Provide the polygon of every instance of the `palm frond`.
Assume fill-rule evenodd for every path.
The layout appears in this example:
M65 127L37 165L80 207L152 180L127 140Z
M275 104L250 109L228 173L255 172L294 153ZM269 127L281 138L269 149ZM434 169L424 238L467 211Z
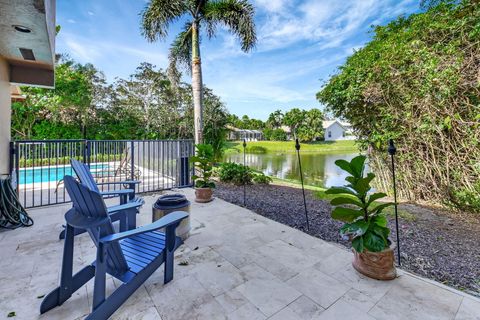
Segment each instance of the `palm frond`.
M257 40L254 19L254 7L246 0L219 0L217 1L209 1L204 4L202 11L202 18L209 37L213 37L215 33L217 24L222 24L226 26L238 37L241 42L241 47L243 51L247 52L254 48Z
M142 35L146 37L151 42L156 40L165 38L168 34L168 28L170 24L180 18L184 14L188 12L187 5L184 0L150 0L150 1L142 12L141 17L142 22L141 25Z
M170 64L169 66L170 72L174 72L177 73L176 70L179 67L188 71L192 70L191 69L192 51L192 23L186 23L184 27L182 32L179 33L173 42L170 48L169 57Z

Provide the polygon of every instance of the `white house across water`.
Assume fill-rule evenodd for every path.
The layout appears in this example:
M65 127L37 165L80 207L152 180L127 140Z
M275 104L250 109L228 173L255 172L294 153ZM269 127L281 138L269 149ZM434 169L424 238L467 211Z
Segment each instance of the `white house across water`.
M345 122L341 122L337 120L323 120L324 137L325 141L351 140L355 140L357 138L353 135L350 124Z

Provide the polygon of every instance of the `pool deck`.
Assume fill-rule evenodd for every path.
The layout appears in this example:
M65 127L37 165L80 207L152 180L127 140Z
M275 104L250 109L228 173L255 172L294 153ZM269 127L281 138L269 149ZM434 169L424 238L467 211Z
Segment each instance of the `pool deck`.
M351 267L352 253L344 248L307 235L297 230L265 218L238 206L216 199L212 203L198 204L192 201L191 214L192 230L190 238L177 250L174 280L167 285L163 285L163 268L158 269L132 297L113 315L111 319L260 319L283 320L318 319L392 319L425 320L429 319L480 320L480 300L476 298L433 281L399 270L397 279L386 282L369 279L360 275ZM57 286L64 241L57 240L68 204L28 210L35 221L34 227L0 232L0 319L7 319L7 313L15 312L16 316L8 319L84 319L91 307L93 282L91 281L77 291L67 302L43 315L39 315L39 307L43 296ZM86 233L76 237L74 267L77 270L95 259L95 247ZM138 218L139 225L151 222L151 206L156 197L147 195L146 202ZM107 280L107 294L120 284L110 276ZM182 189L189 199L193 200L193 189Z

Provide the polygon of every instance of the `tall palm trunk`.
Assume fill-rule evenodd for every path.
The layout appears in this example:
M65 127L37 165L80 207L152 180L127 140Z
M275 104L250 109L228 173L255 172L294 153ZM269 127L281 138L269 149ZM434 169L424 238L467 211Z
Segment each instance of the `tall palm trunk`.
M195 143L198 144L203 142L203 87L202 78L201 63L199 41L199 37L198 22L193 22L192 27L192 87L193 93L194 111L194 115Z

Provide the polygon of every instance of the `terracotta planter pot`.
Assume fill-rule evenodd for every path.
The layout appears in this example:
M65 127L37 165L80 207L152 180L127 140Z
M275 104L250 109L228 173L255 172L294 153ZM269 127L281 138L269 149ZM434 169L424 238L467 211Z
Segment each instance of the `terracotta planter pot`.
M195 190L195 194L196 196L195 201L201 203L205 203L209 202L213 200L212 196L213 194L213 190L210 188L196 188Z
M392 244L390 247L380 252L372 252L365 250L361 253L359 253L353 249L354 255L354 259L352 263L353 267L360 273L371 278L379 280L391 280L396 278L396 270L394 264L394 250L395 246Z

